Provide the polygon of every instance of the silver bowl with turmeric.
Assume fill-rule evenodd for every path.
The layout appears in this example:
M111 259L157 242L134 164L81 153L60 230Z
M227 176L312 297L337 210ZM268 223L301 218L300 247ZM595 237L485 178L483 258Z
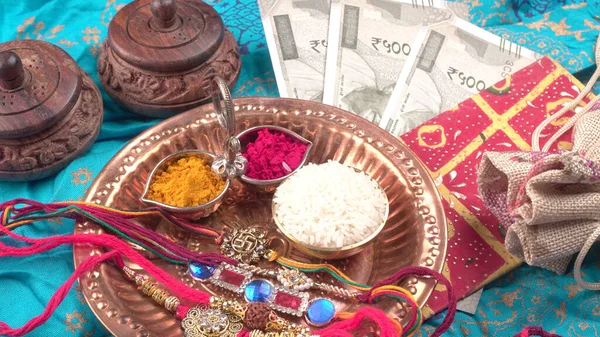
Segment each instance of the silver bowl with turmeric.
M183 219L190 220L196 220L207 216L215 212L222 203L231 182L212 171L211 167L216 155L200 150L187 150L172 154L161 160L151 173L144 190L141 200L148 205L157 206Z

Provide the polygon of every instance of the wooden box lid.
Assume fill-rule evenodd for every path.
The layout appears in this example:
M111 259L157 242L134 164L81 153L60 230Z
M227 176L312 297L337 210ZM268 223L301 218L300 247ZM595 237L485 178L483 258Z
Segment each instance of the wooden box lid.
M52 44L36 41L21 40L2 44L0 60L0 138L14 138L32 135L52 126L69 112L79 95L81 88L81 77L79 68L71 58L64 59L64 51Z
M199 0L136 0L123 7L114 17L109 25L108 36L100 52L98 60L98 70L101 82L107 93L120 104L135 112L154 117L167 117L205 103L209 97L204 84L216 75L225 79L230 87L234 85L239 75L241 64L237 44L232 34L226 29L220 16L211 6Z
M157 1L146 0L132 2L119 11L111 21L109 27L108 39L110 48L125 61L140 68L162 72L175 72L190 69L206 61L215 53L223 38L224 30L223 22L217 12L209 5L200 1L183 1L167 0Z
M103 114L101 96L98 89L91 79L64 50L47 42L32 40L18 40L0 44L0 180L31 180L45 177L57 172L89 148L97 137L101 126Z

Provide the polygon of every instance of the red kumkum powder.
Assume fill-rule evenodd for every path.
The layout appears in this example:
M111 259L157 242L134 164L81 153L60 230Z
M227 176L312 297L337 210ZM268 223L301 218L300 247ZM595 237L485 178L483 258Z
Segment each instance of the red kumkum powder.
M276 179L285 176L291 172L284 166L284 162L292 171L298 168L307 149L306 145L296 142L288 136L280 132L274 131L267 129L258 130L258 138L253 142L248 143L243 155L248 161L246 172L246 176L254 179L265 180Z

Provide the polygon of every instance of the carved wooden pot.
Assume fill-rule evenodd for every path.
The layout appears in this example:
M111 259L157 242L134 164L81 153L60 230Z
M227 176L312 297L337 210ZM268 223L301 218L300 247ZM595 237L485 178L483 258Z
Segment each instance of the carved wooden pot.
M103 117L103 106L100 92L92 80L65 51L56 46L46 42L33 40L20 40L0 44L0 180L9 181L19 181L39 179L53 174L65 167L74 159L85 152L93 144L99 133Z
M241 63L238 47L233 35L226 29L218 13L210 5L198 0L137 0L127 5L118 12L109 25L108 36L101 49L97 63L97 67L101 83L108 94L120 104L133 111L147 116L165 118L205 103L210 99L208 83L216 75L226 80L230 88L234 86L240 73Z

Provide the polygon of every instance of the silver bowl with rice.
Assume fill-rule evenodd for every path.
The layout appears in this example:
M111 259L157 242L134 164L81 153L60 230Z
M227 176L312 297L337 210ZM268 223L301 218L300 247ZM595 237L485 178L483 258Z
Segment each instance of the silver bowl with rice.
M389 203L386 193L374 179L358 169L335 162L331 161L322 165L309 164L292 176L277 188L272 203L273 218L278 228L294 246L308 255L323 259L342 259L356 254L363 250L367 244L374 240L384 227L389 215Z

